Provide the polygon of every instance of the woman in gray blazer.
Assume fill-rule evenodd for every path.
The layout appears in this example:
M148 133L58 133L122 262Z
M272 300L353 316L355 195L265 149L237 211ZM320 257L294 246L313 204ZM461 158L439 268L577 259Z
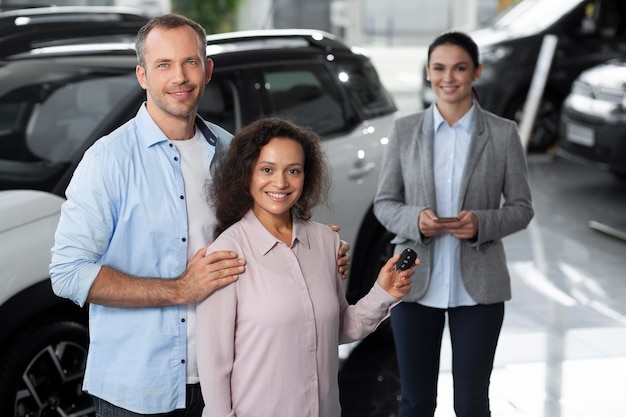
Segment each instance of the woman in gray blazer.
M454 405L457 416L474 417L490 416L488 391L495 352L504 315L504 302L512 297L502 238L527 227L533 215L525 155L516 124L483 110L475 99L472 84L482 73L477 45L464 33L448 32L435 39L428 49L427 75L437 96L436 104L422 112L401 118L395 123L384 158L374 209L378 220L397 237L393 240L397 251L414 247L422 263L416 267L411 291L392 312L391 320L401 377L400 417L433 416L435 411L442 335L447 313L453 354Z

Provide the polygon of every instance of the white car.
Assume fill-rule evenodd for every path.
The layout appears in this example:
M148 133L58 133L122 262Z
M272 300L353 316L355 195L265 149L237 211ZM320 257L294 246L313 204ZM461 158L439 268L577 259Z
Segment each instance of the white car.
M118 10L116 19L98 19L104 10L73 8L71 21L59 6L46 14L46 8L0 13L0 318L0 417L94 415L90 399L80 390L88 342L87 311L52 294L48 273L50 250L66 186L85 149L98 139L134 116L145 95L135 78L134 34L147 18ZM371 288L382 259L387 258L390 236L373 216L372 207L386 137L396 116L396 107L364 52L348 47L329 34L317 31L281 30L222 34L208 37L208 53L215 63L215 70L199 109L199 114L233 132L262 115L275 114L313 128L321 137L333 171L332 206L315 214L315 220L342 226L341 237L352 245L351 279L346 284L349 301L355 301ZM30 31L28 24L37 25L43 30ZM17 20L21 26L8 27ZM17 19L29 14L29 19Z

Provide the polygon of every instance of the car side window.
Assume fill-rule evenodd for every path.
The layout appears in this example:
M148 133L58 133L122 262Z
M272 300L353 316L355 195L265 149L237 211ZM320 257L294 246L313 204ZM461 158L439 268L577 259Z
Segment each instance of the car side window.
M597 0L586 3L584 9L584 16L580 24L580 32L585 35L598 37L607 39L624 37L626 34L626 6L622 0L607 0L599 1Z
M198 114L206 120L216 124L230 132L233 133L242 125L242 120L240 100L240 95L234 82L228 79L217 79L215 77L206 85L204 94L199 103L198 108Z
M134 73L122 76L100 75L92 75L82 78L61 73L56 73L49 76L50 81L28 84L8 92L0 98L3 102L1 107L2 113L0 135L0 189L23 188L44 189L58 178L69 163L75 159L75 154L83 149L91 134L118 105L127 97L128 91L136 87L136 78Z
M625 35L626 25L626 9L623 0L606 0L600 3L600 8L597 19L598 31L601 37L608 38L622 37Z
M300 67L266 69L264 74L265 82L265 88L268 94L272 115L285 118L301 125L309 127L320 136L333 134L345 130L346 124L344 112L335 83L331 81L329 76L323 67L307 66L306 68Z
M135 86L136 80L130 77L101 77L88 79L69 81L59 86L41 86L42 93L49 88L52 92L43 100L35 104L29 121L26 127L25 136L27 146L30 152L42 161L55 162L68 162L83 145L91 133L99 124L119 103L125 96L126 92Z
M395 111L395 105L391 97L382 84L372 64L368 62L355 61L353 62L347 62L340 67L339 78L344 81L345 86L352 103L356 105L361 116L366 119L389 114Z

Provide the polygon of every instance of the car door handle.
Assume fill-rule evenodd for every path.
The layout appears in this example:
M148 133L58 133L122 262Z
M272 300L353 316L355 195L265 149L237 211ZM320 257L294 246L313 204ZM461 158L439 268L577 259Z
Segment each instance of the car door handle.
M373 171L375 167L375 163L371 162L367 162L359 160L349 172L348 177L351 180L358 180L368 175Z

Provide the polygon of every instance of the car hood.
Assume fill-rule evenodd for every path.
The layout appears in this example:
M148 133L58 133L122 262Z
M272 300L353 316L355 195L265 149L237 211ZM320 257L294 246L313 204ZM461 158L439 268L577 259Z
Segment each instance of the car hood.
M505 41L517 38L519 36L511 32L488 27L486 28L477 29L468 33L468 34L481 49L487 48L493 45L498 44Z
M579 77L579 81L592 86L626 91L626 60L613 60L604 64L594 67L583 72Z
M64 199L58 196L48 193L40 191L24 190L9 190L7 191L0 191L0 233L16 228L43 218L59 215Z

